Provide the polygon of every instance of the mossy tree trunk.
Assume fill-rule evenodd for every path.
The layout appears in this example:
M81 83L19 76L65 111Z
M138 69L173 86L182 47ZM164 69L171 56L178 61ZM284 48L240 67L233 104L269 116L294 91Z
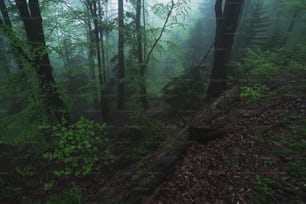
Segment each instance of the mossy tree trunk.
M58 122L62 122L64 118L68 123L71 123L70 116L65 107L64 102L61 98L56 86L56 83L53 77L52 72L52 67L50 62L46 44L45 39L42 22L41 12L38 0L33 0L29 1L23 0L15 0L18 11L23 22L24 27L26 35L27 41L30 47L31 61L39 78L39 85L43 102L44 102L46 107L49 114L55 116Z

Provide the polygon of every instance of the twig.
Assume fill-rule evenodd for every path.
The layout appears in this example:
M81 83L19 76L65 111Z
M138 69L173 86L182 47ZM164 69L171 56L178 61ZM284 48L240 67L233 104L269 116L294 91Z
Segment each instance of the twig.
M145 61L145 65L147 65L149 61L153 51L157 45L161 38L166 28L171 15L175 5L174 1L172 0L171 2L171 6L167 15L167 17L164 23L161 31L157 39L155 39L155 41L153 45L149 51L148 55Z
M212 45L211 45L206 53L206 54L203 58L198 65L199 66L201 66L206 60L211 50L214 46L215 42L213 42Z

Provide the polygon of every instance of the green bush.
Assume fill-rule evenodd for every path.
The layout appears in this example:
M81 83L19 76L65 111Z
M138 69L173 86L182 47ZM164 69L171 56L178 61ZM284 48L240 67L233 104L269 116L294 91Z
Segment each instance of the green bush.
M54 171L55 176L67 175L84 176L97 169L96 162L104 158L104 164L107 165L111 162L113 162L114 156L111 150L111 145L110 140L106 138L105 124L98 124L83 117L79 121L68 128L65 124L57 125L51 127L52 131L52 136L57 139L56 145L54 149L44 154L44 158L54 161L57 165L57 167Z
M240 81L244 81L248 83L253 82L261 82L273 78L277 75L294 73L302 71L306 71L306 68L298 57L296 57L297 53L281 50L265 50L257 49L251 50L253 49L248 49L245 56L236 63L236 67L233 71L234 78L238 79Z
M258 174L256 177L256 182L258 190L258 196L256 202L256 203L261 204L269 203L268 202L269 198L271 198L272 194L271 190L270 192L269 183L271 182L270 179L266 178L261 178Z
M249 86L243 86L241 87L241 91L240 96L242 97L246 97L247 99L247 103L250 104L251 104L259 102L263 95L268 92L268 88L262 85L259 85L251 87Z
M49 204L83 204L85 202L83 197L82 197L77 189L69 189L71 190L67 190L60 194L54 195L50 198L49 199L46 203Z

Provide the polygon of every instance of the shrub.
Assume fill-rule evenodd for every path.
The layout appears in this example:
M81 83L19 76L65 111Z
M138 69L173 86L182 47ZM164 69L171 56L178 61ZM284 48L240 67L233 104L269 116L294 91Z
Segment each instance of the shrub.
M295 53L289 51L279 50L270 51L272 50L248 49L245 56L236 63L236 68L233 73L234 77L241 81L244 81L248 83L252 82L260 82L268 80L280 74L285 74L294 73L306 70L299 59L297 58Z
M56 125L51 127L52 131L52 136L57 139L55 147L52 151L46 152L43 156L51 161L54 161L57 165L57 169L54 170L54 174L58 176L65 175L69 175L82 176L86 175L92 171L97 169L96 162L103 158L104 158L104 164L107 165L114 160L114 156L111 150L111 145L110 140L106 138L105 124L98 124L83 117L77 122L70 127L66 127L64 123L60 125Z
M268 92L268 88L262 85L259 85L255 86L251 86L253 87L247 86L243 86L241 87L241 91L240 96L242 97L246 97L247 99L247 103L250 104L254 103L259 102L259 101L264 94Z
M79 189L69 189L71 190L67 190L60 194L53 195L46 203L49 204L80 204L84 203L85 200L84 199L78 190Z

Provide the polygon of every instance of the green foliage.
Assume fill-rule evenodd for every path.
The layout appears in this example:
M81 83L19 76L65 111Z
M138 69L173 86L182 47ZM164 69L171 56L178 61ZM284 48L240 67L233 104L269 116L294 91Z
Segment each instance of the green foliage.
M20 189L15 188L15 189L11 187L11 184L9 182L2 178L0 178L0 199L1 201L10 200L14 200L17 196L18 192Z
M83 176L88 174L99 167L95 166L95 165L98 160L104 159L104 164L107 165L111 162L113 162L114 156L112 153L110 140L106 138L105 124L98 124L83 117L79 121L68 128L65 123L57 125L51 127L52 131L52 136L58 140L54 149L54 150L47 152L43 156L51 161L55 161L58 165L54 172L55 176L68 175Z
M262 85L252 86L254 87L243 86L241 87L241 91L240 96L242 97L246 97L247 99L247 103L250 104L256 103L259 102L263 95L268 92L268 88Z
M258 174L256 177L256 182L258 189L258 194L259 194L257 198L256 203L261 204L263 204L268 203L268 199L272 196L272 192L270 190L268 186L270 182L270 179L266 178L261 178Z
M275 134L277 135L274 135L270 138L274 141L280 142L285 140L285 139L284 135L280 134Z
M67 190L60 194L54 195L45 203L49 204L83 204L85 201L86 200L82 197L77 189L69 189L71 190Z
M236 63L237 68L235 71L234 76L242 82L245 83L250 83L261 82L266 81L273 78L277 75L283 74L284 75L292 73L298 73L296 72L306 71L306 67L301 64L295 57L295 53L283 50L273 51L268 50L264 51L260 49L256 49L254 50L248 49L246 55L240 61Z
M150 118L143 113L145 112L139 111L135 111L130 114L130 122L124 126L123 130L121 134L122 135L126 138L132 142L132 147L137 155L144 155L155 148L159 144L165 133L160 122L156 120Z
M297 136L298 139L301 139L301 141L288 143L288 148L293 151L297 152L297 156L291 161L289 163L290 173L293 175L306 181L306 160L305 156L306 148L306 143L304 139L305 139L306 135L306 119L302 119L298 121L297 120L293 129L293 133Z
M197 108L202 104L204 99L203 95L205 92L207 85L207 78L208 80L207 72L203 70L202 71L203 67L194 67L186 70L182 75L174 78L167 84L162 89L164 101L168 104L175 110L181 109L182 110L190 109L193 110Z
M300 155L292 161L291 160L289 164L290 172L291 174L306 181L306 159L304 155ZM304 148L305 150L305 145Z
M45 136L41 135L41 127L49 122L48 118L45 112L44 107L40 101L35 101L33 100L21 111L17 113L4 117L0 119L0 129L2 130L0 138L2 143L15 146L19 148L22 148L28 144L38 142L40 142L40 149L44 144Z
M50 180L44 183L44 190L47 191L53 188L55 181L54 180Z
M294 132L301 138L305 138L306 136L306 119L301 119L303 120L299 120L294 128Z

